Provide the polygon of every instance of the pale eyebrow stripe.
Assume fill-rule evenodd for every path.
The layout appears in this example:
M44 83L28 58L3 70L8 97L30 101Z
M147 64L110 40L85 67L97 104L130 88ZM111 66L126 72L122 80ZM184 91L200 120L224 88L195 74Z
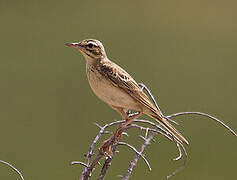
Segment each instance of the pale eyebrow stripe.
M94 41L89 41L88 44L90 43L96 46L98 46L97 43L93 42Z

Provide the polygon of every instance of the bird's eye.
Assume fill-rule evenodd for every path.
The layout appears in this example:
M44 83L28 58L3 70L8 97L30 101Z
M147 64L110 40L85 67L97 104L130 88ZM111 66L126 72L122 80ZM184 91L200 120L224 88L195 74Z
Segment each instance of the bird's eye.
M94 44L90 43L88 45L89 48L93 48L94 46Z

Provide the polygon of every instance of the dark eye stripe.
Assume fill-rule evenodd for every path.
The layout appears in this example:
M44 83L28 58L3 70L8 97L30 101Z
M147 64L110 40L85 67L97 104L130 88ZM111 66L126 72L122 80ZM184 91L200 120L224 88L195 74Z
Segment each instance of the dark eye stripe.
M94 46L94 44L90 43L88 45L89 48L93 48Z
M86 48L86 50L92 53L94 51L92 49Z

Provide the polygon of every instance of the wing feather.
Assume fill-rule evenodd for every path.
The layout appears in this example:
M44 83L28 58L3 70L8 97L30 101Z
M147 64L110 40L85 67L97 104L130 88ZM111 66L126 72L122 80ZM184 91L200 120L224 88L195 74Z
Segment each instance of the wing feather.
M110 61L102 64L102 66L98 66L98 71L108 78L113 85L120 88L127 93L132 97L145 106L153 112L157 114L157 109L146 94L144 93L134 79L124 70L120 67L114 63Z

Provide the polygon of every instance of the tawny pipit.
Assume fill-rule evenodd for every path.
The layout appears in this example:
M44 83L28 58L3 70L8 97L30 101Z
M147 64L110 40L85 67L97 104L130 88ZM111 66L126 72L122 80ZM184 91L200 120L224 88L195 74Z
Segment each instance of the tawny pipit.
M86 60L86 70L89 83L93 91L98 97L109 105L113 109L119 112L124 119L127 120L125 124L129 124L135 119L142 115L143 113L153 118L170 132L175 139L188 145L188 141L162 116L160 112L152 102L149 97L145 94L134 79L124 70L119 66L108 59L106 53L102 44L100 41L93 39L88 39L79 42L69 43L66 44L67 46L72 47L80 51ZM134 110L140 113L135 116L129 117L126 112L128 110Z

